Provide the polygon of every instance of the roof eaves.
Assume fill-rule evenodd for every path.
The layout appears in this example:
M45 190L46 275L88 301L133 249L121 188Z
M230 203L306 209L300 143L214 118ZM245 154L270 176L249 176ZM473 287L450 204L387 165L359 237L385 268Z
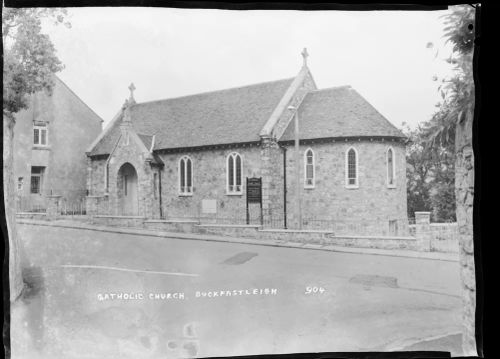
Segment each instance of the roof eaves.
M407 137L405 136L383 135L385 136L379 135L375 135L371 136L365 135L359 136L335 136L325 137L307 138L303 138L299 139L300 144L315 142L315 141L320 142L334 142L338 141L341 142L345 141L362 140L395 140L398 142L402 142L406 143ZM285 140L279 140L278 143L282 145L291 144L296 140L290 139Z
M239 142L229 143L222 143L205 145L191 146L168 147L158 148L154 149L154 153L172 152L193 151L199 151L212 149L219 148L238 147L255 146L259 146L261 142L258 140L256 141Z

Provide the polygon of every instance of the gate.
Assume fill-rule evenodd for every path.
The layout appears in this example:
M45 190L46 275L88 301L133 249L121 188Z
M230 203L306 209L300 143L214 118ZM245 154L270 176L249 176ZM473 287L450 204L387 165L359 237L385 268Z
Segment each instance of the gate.
M86 215L86 205L85 200L86 199L83 198L72 201L71 201L64 199L61 202L60 214L64 216L75 216Z

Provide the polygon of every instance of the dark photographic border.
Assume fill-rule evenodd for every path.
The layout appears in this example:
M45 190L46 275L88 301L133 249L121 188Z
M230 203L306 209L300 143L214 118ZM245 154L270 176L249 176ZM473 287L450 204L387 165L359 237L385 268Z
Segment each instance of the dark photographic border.
M493 87L493 61L498 62L493 50L499 42L491 30L494 22L493 15L499 13L491 2L481 2L481 6L477 7L476 20L476 36L473 63L473 71L475 83L475 109L473 127L473 144L475 163L474 208L473 214L474 226L474 251L476 286L476 300L475 329L477 353L481 357L491 354L491 346L486 354L482 345L488 339L483 330L490 325L489 316L485 314L485 275L494 271L487 271L485 265L486 255L494 250L487 247L492 243L498 241L489 224L496 222L492 217L496 212L494 208L488 209L493 192L484 190L494 177L495 159L488 160L488 156L496 152L491 145L495 143L493 125L497 120L499 112L493 112L492 98L499 89ZM364 10L384 10L425 11L442 10L452 5L464 4L458 1L421 1L415 2L395 1L352 3L325 1L308 3L296 1L278 2L255 1L249 2L241 1L185 1L151 0L110 0L106 1L90 0L4 0L4 7L78 7L123 6L223 9L230 10L301 10L306 11L329 10L357 11ZM269 357L284 358L401 358L424 358L451 357L449 352L423 352L348 352L337 353L333 352L269 355L240 356L237 358L265 358ZM0 223L4 237L3 288L3 302L4 316L3 337L6 353L10 358L10 312L8 236L5 218L4 197L2 184L0 214ZM487 164L493 165L486 175L485 169ZM485 45L485 41L489 41L490 46Z

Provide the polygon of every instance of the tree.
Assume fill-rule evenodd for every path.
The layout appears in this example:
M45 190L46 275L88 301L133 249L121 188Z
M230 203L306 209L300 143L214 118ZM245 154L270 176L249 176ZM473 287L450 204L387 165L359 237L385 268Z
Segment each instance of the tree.
M18 237L15 218L15 187L13 175L13 144L15 120L15 114L28 106L29 95L44 90L51 91L54 83L53 74L63 69L62 65L56 54L55 48L47 35L42 33L42 20L44 19L70 27L70 23L65 20L68 12L64 9L21 8L21 9L3 8L2 17L2 30L4 59L3 78L3 127L4 135L3 139L4 147L3 157L4 165L4 201L9 243L9 272L11 301L17 299L23 290L22 268L26 259L23 254L23 246Z
M408 216L412 217L416 211L431 211L432 221L437 222L452 222L456 220L455 214L454 181L454 164L455 158L453 144L428 146L427 142L433 128L437 114L435 114L431 120L420 124L417 128L412 130L407 125L403 130L409 140L406 157L407 163L407 182Z
M406 154L407 169L406 173L407 179L408 216L412 218L416 211L430 211L430 185L428 180L431 169L431 162L430 160L431 152L427 150L423 143L421 126L416 129L412 130L407 127L404 131L409 140L407 145Z
M446 16L445 21L446 26L444 35L453 46L453 56L447 61L454 66L455 74L449 79L444 79L440 89L443 99L440 109L439 121L436 122L429 144L446 143L453 137L456 157L455 166L455 189L457 221L459 228L460 263L463 294L463 351L466 356L476 356L475 331L475 280L473 247L473 209L474 187L474 157L472 145L472 127L474 111L474 83L472 69L472 62L474 50L474 40L476 35L475 22L476 11L480 11L480 5L462 5L453 7L450 14Z

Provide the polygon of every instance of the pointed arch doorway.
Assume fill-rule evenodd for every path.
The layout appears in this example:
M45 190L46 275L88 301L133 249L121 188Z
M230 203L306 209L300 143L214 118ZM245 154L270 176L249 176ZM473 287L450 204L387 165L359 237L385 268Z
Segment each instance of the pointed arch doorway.
M138 183L137 172L132 164L127 162L121 166L118 172L118 201L119 211L121 215L138 215Z

